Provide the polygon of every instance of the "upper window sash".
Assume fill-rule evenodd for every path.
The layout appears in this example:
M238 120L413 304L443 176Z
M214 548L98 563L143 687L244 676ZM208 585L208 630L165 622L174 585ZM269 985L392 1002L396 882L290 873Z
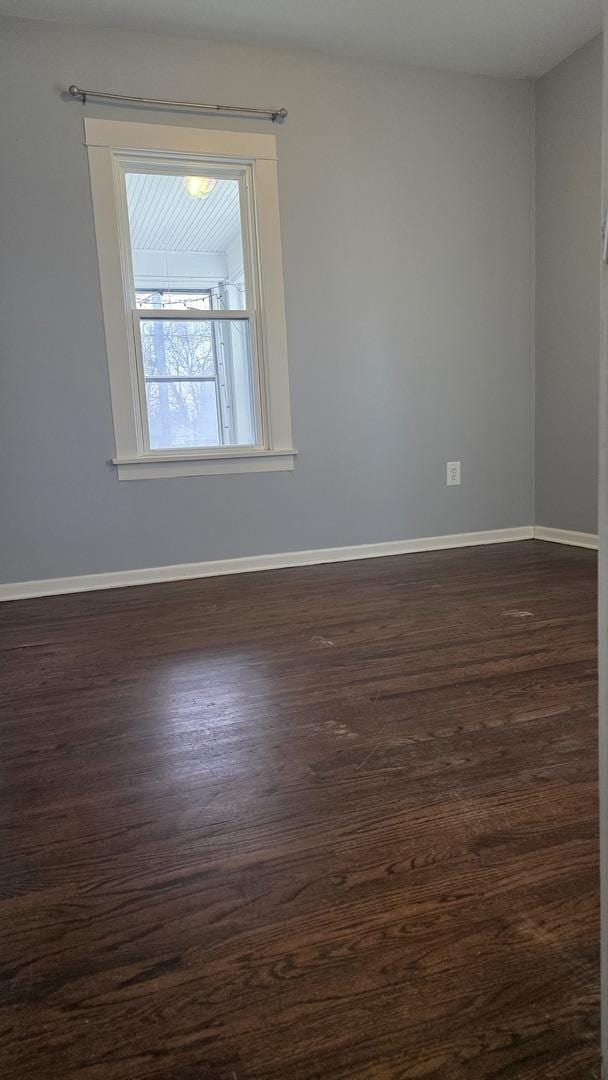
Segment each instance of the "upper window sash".
M119 210L120 236L126 305L131 308L136 308L136 291L132 258L132 250L126 184L127 174L141 173L147 175L186 177L190 174L203 171L206 177L222 180L233 180L238 183L240 220L246 303L251 318L259 304L259 290L260 286L255 259L255 252L259 242L257 237L254 198L253 162L241 163L237 169L230 163L220 163L204 154L193 157L183 155L147 152L136 153L112 149L117 199L120 203Z

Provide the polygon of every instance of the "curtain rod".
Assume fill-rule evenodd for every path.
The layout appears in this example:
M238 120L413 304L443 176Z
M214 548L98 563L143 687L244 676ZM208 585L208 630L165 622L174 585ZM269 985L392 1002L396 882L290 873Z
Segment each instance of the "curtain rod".
M176 101L129 96L121 94L85 89L84 90L72 83L67 90L72 97L80 98L83 104L90 98L98 98L146 105L204 111L256 116L270 119L274 122L284 120L288 114L286 108L274 109L268 109L223 105L205 104L192 102Z

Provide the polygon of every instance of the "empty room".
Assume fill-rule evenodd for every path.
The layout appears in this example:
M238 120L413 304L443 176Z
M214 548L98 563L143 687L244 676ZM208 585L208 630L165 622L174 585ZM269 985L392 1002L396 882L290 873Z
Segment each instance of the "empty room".
M209 0L0 0L1 155L0 416L0 1076L16 1080L600 1080L601 1058L597 574L602 436L602 279L608 308L608 237L602 238L603 37L601 0L235 0L228 6Z

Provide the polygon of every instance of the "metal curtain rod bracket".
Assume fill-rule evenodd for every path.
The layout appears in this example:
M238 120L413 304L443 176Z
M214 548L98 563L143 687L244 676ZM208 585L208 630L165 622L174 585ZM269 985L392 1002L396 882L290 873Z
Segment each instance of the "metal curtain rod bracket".
M255 116L270 119L274 122L284 120L288 114L286 108L274 109L268 109L209 104L137 97L88 89L82 89L73 84L67 89L70 95L81 100L83 104L90 98L96 98L169 108L179 108L202 111Z

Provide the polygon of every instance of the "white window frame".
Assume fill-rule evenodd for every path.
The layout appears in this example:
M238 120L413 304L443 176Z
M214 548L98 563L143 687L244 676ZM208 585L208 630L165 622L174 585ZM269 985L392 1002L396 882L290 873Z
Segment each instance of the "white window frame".
M242 472L292 470L297 452L292 444L278 191L276 137L268 135L85 118L84 125L89 162L116 449L113 460L120 480ZM243 237L248 295L246 311L225 313L249 321L257 433L256 445L170 450L149 450L146 438L147 412L142 390L138 317L149 317L154 309L143 309L134 317L133 280L124 177L130 163L140 167L147 159L157 171L162 166L217 169L217 176L232 166L244 175ZM165 316L187 318L188 311L166 311ZM223 315L216 310L208 314L216 318Z

